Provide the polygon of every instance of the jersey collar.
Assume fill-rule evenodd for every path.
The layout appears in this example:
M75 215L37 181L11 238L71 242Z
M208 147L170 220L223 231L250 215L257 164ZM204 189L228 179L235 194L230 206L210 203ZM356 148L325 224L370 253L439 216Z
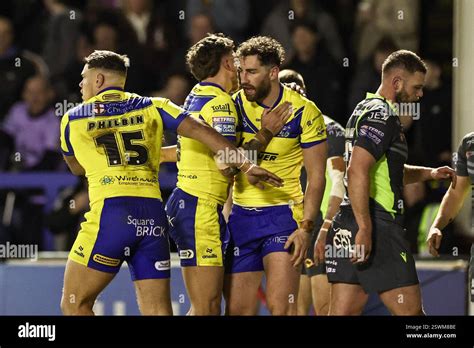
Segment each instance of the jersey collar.
M96 96L99 100L110 101L115 100L119 100L123 99L124 90L120 87L111 86L104 89L100 91L99 92ZM114 90L117 93L113 93Z
M223 87L215 83L209 82L199 82L199 85L202 86L212 86L218 88L224 92L226 92Z
M366 99L381 99L386 102L393 111L398 115L397 109L393 104L391 101L380 95L379 94L367 92L366 95Z
M271 109L275 108L280 102L282 100L284 89L282 84L280 82L280 88L279 95L277 99L271 108L268 106L264 104L257 101L256 102L258 105L266 109L270 108Z

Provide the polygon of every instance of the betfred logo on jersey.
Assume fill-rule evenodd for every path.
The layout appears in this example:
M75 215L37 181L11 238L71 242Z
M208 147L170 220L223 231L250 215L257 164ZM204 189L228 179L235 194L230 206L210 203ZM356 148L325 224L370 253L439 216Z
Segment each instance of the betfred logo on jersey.
M236 132L235 121L236 120L232 117L213 117L212 120L212 127L223 136L234 136Z

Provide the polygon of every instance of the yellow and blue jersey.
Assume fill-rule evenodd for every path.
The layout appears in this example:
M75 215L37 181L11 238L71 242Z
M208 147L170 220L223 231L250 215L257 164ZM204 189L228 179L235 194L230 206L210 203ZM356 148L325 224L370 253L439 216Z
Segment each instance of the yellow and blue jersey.
M164 98L149 98L126 92L119 88L108 88L92 98L67 112L63 117L61 123L61 149L66 156L73 154L84 169L89 185L89 196L91 203L111 197L128 196L155 198L161 199L158 181L159 162L163 130L168 129L175 131L180 123L188 114L181 108Z
M177 187L191 195L223 205L227 199L229 182L227 178L221 174L215 162L213 153L207 146L196 140L184 137L178 137L178 178ZM195 85L185 101L184 108L191 116L202 120L232 142L236 143L236 128L238 119L234 103L230 95L217 84L202 82Z
M303 148L309 148L326 140L326 127L322 113L313 102L281 84L279 98L272 107L273 108L286 101L292 103L293 113L279 133L273 138L264 151L259 154L258 165L274 173L284 180L284 186L279 188L267 185L262 191L249 183L245 175L239 172L234 185L233 198L234 204L246 207L264 207L278 205L287 205L293 203L297 204L303 202L303 195L300 178L303 161ZM247 142L251 140L261 127L261 117L266 107L260 103L248 101L242 89L234 95L237 110L241 118L241 130L242 142Z

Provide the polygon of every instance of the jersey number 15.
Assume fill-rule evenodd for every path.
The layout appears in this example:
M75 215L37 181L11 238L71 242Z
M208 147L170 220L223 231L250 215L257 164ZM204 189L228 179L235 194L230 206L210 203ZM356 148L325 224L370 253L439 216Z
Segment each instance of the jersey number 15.
M117 132L122 141L123 147L126 151L121 151L117 137L116 132L107 133L95 138L96 147L102 146L105 150L109 166L118 166L125 162L129 165L144 165L148 160L148 149L143 145L137 144L136 141L144 141L143 131L128 132Z

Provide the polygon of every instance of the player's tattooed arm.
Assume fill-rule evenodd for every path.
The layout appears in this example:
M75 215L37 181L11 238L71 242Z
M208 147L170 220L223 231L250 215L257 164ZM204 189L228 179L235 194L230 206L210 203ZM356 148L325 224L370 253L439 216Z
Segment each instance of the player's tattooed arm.
M445 166L437 168L422 167L418 166L406 165L404 167L404 185L408 184L425 181L432 180L442 180L446 179L451 178L453 187L454 189L456 185L456 181L457 177L455 172L451 167Z
M256 152L257 154L266 148L274 136L279 133L293 112L291 103L285 102L269 112L267 108L263 113L261 121L262 126L258 133L249 141L241 146L248 152Z

